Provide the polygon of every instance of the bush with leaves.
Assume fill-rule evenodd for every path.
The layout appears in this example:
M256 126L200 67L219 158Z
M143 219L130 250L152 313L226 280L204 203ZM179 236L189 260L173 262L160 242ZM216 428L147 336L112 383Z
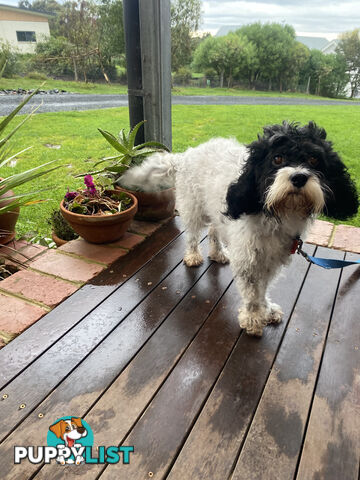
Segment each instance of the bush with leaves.
M71 45L66 38L60 36L56 37L51 36L44 41L37 43L35 53L36 54L33 59L33 64L35 69L48 75L60 76L65 75L72 75L73 73L71 61L70 59Z
M78 238L78 234L76 234L70 225L66 221L63 217L59 209L53 211L48 221L48 222L56 236L63 240L68 241Z
M9 78L16 74L18 70L18 53L16 49L11 46L9 42L5 41L0 43L0 78L3 77Z

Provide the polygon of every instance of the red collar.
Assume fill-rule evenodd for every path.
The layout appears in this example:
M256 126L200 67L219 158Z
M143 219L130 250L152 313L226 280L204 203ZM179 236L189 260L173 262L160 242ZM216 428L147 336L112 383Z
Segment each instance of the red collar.
M301 248L303 242L302 241L300 238L301 237L296 237L293 241L290 254L294 254L299 250L297 249Z

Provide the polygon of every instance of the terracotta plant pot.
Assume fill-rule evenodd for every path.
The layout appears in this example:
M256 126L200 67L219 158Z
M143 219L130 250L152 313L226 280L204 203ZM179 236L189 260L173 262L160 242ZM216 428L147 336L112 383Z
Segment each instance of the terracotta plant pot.
M64 207L64 199L60 204L60 210L64 218L71 226L76 233L89 242L99 244L113 242L121 238L127 230L137 211L138 203L136 197L128 193L133 202L130 208L122 212L110 215L103 215L99 216L95 215L84 215L71 212Z
M20 209L16 208L12 211L10 211L0 215L0 244L4 244L8 243L14 239L15 235L15 226L19 215ZM8 197L12 197L14 194L14 192L10 190L4 194L0 196L0 208L7 205L13 200L9 200Z
M59 237L58 237L53 231L51 235L53 240L57 246L58 247L59 247L67 243L69 241L65 240L64 240Z
M138 210L135 218L141 220L161 220L174 215L175 203L175 192L174 188L171 188L157 192L146 192L129 190L122 187L118 186L114 188L124 191L133 195L138 199Z

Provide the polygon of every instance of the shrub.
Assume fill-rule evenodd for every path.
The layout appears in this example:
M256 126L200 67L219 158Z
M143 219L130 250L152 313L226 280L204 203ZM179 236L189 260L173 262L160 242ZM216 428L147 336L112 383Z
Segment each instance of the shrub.
M69 53L72 47L70 43L63 37L50 37L42 42L37 43L36 48L36 54L33 59L33 65L35 69L40 71L49 75L67 75L72 74L71 62L69 57Z
M71 227L66 221L61 214L60 210L54 210L51 215L48 221L49 225L51 225L53 232L60 238L66 241L69 241L78 238L78 236Z
M190 81L192 77L192 73L189 67L180 67L176 73L174 75L173 80L175 84L179 84L186 85Z
M27 78L36 80L40 80L44 81L48 79L47 75L44 74L44 73L32 71L26 74L26 76Z
M9 78L13 76L17 72L18 52L11 46L9 42L5 41L6 42L0 42L0 79L3 75L3 77Z

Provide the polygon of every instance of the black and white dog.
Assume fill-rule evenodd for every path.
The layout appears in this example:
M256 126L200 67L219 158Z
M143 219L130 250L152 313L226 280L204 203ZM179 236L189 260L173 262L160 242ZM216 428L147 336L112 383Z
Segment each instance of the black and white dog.
M176 186L176 205L186 229L187 243L184 261L189 266L197 266L203 261L199 246L199 237L204 226L209 224L209 257L218 262L224 263L229 260L244 303L239 312L239 323L249 334L261 336L264 325L281 322L282 312L278 305L271 303L266 293L269 284L281 266L288 263L294 239L304 233L316 215L322 212L336 219L345 219L356 214L358 207L358 198L355 186L345 166L326 138L326 131L312 122L304 126L294 123L283 122L283 124L264 127L264 134L246 147L233 139L216 138L179 154L160 152L151 156L140 166L129 169L121 179L121 184L130 187L139 186L145 190L153 191L172 186Z

